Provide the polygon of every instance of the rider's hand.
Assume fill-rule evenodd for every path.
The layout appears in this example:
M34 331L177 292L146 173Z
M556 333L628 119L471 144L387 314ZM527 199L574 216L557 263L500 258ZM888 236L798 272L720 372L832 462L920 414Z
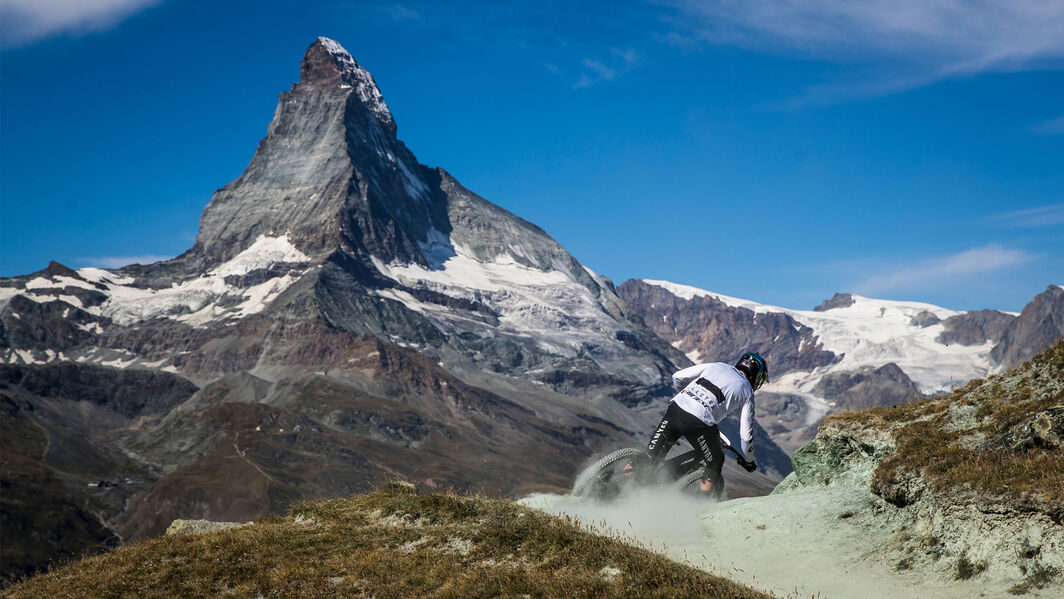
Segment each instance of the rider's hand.
M754 472L757 468L756 462L746 460L742 458L737 458L738 464L742 467L748 472Z

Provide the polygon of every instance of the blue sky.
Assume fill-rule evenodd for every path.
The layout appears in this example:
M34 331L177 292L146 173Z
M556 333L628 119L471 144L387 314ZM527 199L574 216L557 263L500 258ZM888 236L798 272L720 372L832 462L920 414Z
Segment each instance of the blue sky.
M992 308L1017 311L1049 284L1064 284L1064 4L1057 2L796 1L510 2L198 2L175 0L3 0L0 11L0 276L25 275L55 260L77 268L175 257L193 244L200 214L214 190L235 179L249 162L282 92L298 79L300 56L319 34L338 40L374 75L399 125L399 136L425 165L445 167L470 189L545 229L587 266L619 283L629 278L665 279L790 308L809 308L839 290L890 299L925 301L956 309Z

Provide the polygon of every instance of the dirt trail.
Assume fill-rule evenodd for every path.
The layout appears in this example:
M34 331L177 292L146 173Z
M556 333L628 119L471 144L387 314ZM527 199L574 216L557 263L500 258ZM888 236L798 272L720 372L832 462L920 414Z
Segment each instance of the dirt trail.
M567 496L541 494L527 497L520 502L553 513L571 515L597 531L627 538L708 571L783 597L833 599L872 597L884 599L1006 597L1009 583L989 581L982 577L959 581L910 571L897 571L892 564L871 556L889 542L894 532L883 518L877 518L872 507L875 498L867 491L844 484L762 497L738 499L712 505L679 496L666 496L659 492L636 492L613 504L599 504ZM1051 597L1032 590L1026 597Z

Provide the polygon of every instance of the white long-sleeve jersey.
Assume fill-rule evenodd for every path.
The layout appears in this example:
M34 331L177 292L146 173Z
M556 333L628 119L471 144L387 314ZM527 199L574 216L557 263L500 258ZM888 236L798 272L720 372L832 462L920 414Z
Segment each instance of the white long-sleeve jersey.
M753 426L755 410L753 390L745 375L732 365L718 362L700 364L677 371L672 377L674 387L679 393L671 400L682 409L708 424L717 425L730 413L740 410L740 433L741 449L748 460L754 461L754 449Z

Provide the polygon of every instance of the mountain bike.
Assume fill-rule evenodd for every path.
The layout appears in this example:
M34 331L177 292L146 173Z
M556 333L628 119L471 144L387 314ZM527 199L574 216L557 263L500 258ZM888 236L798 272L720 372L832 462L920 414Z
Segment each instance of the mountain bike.
M572 489L572 496L589 498L608 502L630 488L653 486L665 486L682 493L697 494L705 465L701 452L694 449L664 460L656 465L651 463L643 448L622 448L601 458L578 475ZM720 433L722 447L736 456L737 461L745 460L743 455L733 447L725 435Z

